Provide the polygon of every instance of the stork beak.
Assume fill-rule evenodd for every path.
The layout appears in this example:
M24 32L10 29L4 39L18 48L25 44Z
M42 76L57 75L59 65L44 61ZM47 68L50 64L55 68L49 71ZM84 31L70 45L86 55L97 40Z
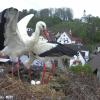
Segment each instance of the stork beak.
M50 36L47 30L43 30L43 37L47 39L49 42L51 40Z

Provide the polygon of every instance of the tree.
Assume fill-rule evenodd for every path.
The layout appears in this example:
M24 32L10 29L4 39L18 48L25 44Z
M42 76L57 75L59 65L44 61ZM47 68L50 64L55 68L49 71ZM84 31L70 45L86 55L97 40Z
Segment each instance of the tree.
M53 17L55 12L55 9L54 8L50 8L49 11L50 18L51 17Z
M19 21L21 19L28 14L28 11L25 9L23 9L23 10L19 12Z
M30 9L28 13L30 14L34 14L34 16L37 16L37 11L33 9Z
M49 17L49 9L44 9L40 10L40 16L43 17Z
M68 20L69 21L73 19L73 16L72 9L68 8L57 8L59 9L55 9L55 13L54 16L56 16L63 20L64 21Z
M73 13L72 9L68 8L66 9L66 13L68 21L71 21L73 18Z

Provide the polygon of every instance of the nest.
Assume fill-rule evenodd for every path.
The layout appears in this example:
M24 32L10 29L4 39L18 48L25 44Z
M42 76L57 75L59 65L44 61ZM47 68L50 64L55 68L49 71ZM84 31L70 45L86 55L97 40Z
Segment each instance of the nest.
M8 100L32 100L32 98L35 98L37 100L41 100L43 98L50 98L52 100L52 98L57 98L58 95L63 96L64 94L60 92L56 92L54 89L50 89L50 88L49 84L39 85L34 86L29 83L25 82L23 82L20 80L13 78L9 77L11 76L6 75L5 80L4 78L2 82L0 82L0 96L3 96L1 97L6 98L8 95L11 99Z
M85 75L84 73L78 74L73 74L73 73L68 71L68 70L59 71L57 70L52 78L50 79L48 84L35 85L31 85L31 84L27 82L23 82L17 78L15 77L11 78L13 77L7 73L3 76L5 77L0 78L0 100L4 100L5 97L6 99L6 100L100 100L100 83L99 83L94 75ZM11 98L9 99L6 98Z

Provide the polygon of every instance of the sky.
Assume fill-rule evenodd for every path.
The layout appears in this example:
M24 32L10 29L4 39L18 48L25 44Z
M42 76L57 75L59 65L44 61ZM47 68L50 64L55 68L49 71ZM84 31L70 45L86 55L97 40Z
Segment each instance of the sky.
M0 4L0 12L5 9L10 7L14 7L21 11L24 9L28 9L26 10L33 9L38 10L46 8L62 8L60 7L72 8L73 12L74 18L81 18L83 15L83 11L86 10L86 15L90 14L94 16L99 16L100 18L100 0L2 0Z

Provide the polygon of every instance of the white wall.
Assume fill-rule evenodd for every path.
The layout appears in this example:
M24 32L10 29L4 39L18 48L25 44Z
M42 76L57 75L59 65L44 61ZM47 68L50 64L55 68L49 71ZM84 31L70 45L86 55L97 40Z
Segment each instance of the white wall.
M100 52L100 47L97 47L97 52Z
M80 63L76 63L74 64L75 61L80 61L82 65L83 66L84 66L86 62L84 58L83 57L80 52L79 52L78 56L75 55L74 57L70 59L69 64L70 68L72 66L76 66Z
M79 54L78 59L81 61L82 65L83 67L86 62L84 58L83 57L79 51Z
M69 67L74 66L78 65L77 64L73 64L75 63L73 62L77 60L77 56L75 55L74 57L69 60Z

